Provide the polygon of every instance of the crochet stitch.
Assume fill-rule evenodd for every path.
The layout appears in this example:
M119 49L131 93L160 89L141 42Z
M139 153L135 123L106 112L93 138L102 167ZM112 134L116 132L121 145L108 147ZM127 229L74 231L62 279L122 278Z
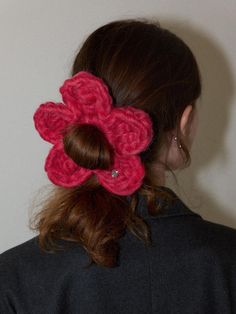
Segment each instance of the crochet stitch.
M38 107L33 116L35 127L41 137L45 140L53 144L46 159L44 168L47 173L48 177L54 184L68 188L78 186L87 180L92 174L96 174L99 183L112 193L120 195L127 195L131 194L141 186L145 173L144 166L138 153L146 149L150 143L153 136L152 122L150 116L144 111L128 105L118 108L112 106L112 99L107 86L102 79L86 71L80 71L69 79L65 80L59 90L61 94L64 103L45 102ZM90 169L84 168L75 162L65 153L63 145L63 132L68 126L73 124L92 124L99 128L104 134L114 149L114 163L111 169L106 170L102 169Z

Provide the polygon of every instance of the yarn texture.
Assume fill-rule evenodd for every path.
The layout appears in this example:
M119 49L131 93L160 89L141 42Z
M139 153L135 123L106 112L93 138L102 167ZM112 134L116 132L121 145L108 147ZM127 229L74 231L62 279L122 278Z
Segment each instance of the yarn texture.
M102 79L86 71L80 71L69 79L65 80L63 84L59 89L64 103L56 103L51 101L41 104L35 112L33 118L35 127L41 137L45 140L53 144L46 159L44 168L48 177L54 184L68 188L78 186L87 180L92 174L96 174L99 183L112 193L120 195L127 195L131 194L141 186L145 173L145 169L138 154L142 151L146 150L153 137L153 131L151 118L146 112L129 105L118 108L113 106L111 97L107 86ZM74 162L64 151L63 142L64 131L72 124L90 124L94 125L100 129L114 149L114 163L111 169L106 170L102 169L87 169ZM116 169L118 176L112 176L112 170Z

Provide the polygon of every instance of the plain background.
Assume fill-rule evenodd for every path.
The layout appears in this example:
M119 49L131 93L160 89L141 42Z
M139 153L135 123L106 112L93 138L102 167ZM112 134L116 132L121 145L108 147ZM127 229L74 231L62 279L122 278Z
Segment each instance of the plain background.
M0 0L0 36L1 40L0 57L1 107L0 115L1 162L0 177L1 193L0 228L0 252L26 241L35 235L28 227L28 220L32 210L33 199L40 195L39 189L52 185L44 171L44 162L51 145L40 138L34 127L32 117L39 104L46 101L61 101L58 88L69 75L73 60L83 40L98 27L112 20L141 17L159 20L162 26L168 28L184 39L194 53L199 64L203 83L203 93L199 103L199 127L196 139L192 149L192 165L187 169L176 172L180 189L168 175L168 183L189 206L208 220L236 228L236 136L236 111L235 84L236 62L236 4L234 0L177 0L121 0L117 1L107 0L92 1L72 0L65 1L53 0L48 1L20 0Z

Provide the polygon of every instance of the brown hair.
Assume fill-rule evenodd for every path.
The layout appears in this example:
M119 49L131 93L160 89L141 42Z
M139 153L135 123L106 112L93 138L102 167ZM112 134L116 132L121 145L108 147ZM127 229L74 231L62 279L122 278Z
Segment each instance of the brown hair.
M149 113L153 121L154 137L147 150L139 154L145 167L145 175L142 186L130 196L130 202L126 196L115 195L102 188L94 175L82 185L74 188L64 188L55 186L48 196L41 204L42 208L32 219L30 228L39 231L39 242L42 249L47 250L55 250L59 248L56 243L56 239L66 239L77 242L84 247L91 259L91 264L95 263L108 267L115 267L119 250L118 239L125 234L126 228L139 238L149 245L151 241L148 224L135 212L139 193L146 197L148 210L151 215L157 215L160 209L155 201L157 196L171 203L172 196L168 191L158 184L158 178L154 177L152 171L152 166L158 159L158 155L163 144L166 140L167 132L176 129L183 150L186 156L186 166L191 163L190 155L186 146L182 140L179 125L181 116L187 105L191 104L195 109L195 102L201 93L201 83L199 70L194 55L184 41L168 30L161 27L158 22L149 21L144 18L113 21L100 27L87 37L77 55L72 66L71 76L82 70L88 71L104 80L108 87L114 102L114 106L132 105ZM64 138L64 146L66 151L78 164L91 169L97 168L108 169L112 160L112 153L110 145L103 136L92 126L83 126L78 133L73 127ZM167 169L173 173L169 167L165 165ZM86 137L89 131L90 137Z

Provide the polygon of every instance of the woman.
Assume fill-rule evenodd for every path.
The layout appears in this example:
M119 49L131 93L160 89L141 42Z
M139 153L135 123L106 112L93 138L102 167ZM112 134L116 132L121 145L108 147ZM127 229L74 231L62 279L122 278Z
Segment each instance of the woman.
M97 29L86 39L74 61L70 78L59 88L64 102L56 104L50 101L40 105L34 116L35 127L43 139L53 144L45 163L45 171L54 185L46 200L42 202L40 211L31 219L31 228L40 232L37 236L0 254L0 313L49 313L120 313L124 314L139 313L236 313L236 229L207 221L187 207L170 188L165 187L165 172L189 166L191 158L189 153L197 130L197 101L201 93L201 79L196 59L186 43L170 31L153 22L143 19L128 19L111 22Z

